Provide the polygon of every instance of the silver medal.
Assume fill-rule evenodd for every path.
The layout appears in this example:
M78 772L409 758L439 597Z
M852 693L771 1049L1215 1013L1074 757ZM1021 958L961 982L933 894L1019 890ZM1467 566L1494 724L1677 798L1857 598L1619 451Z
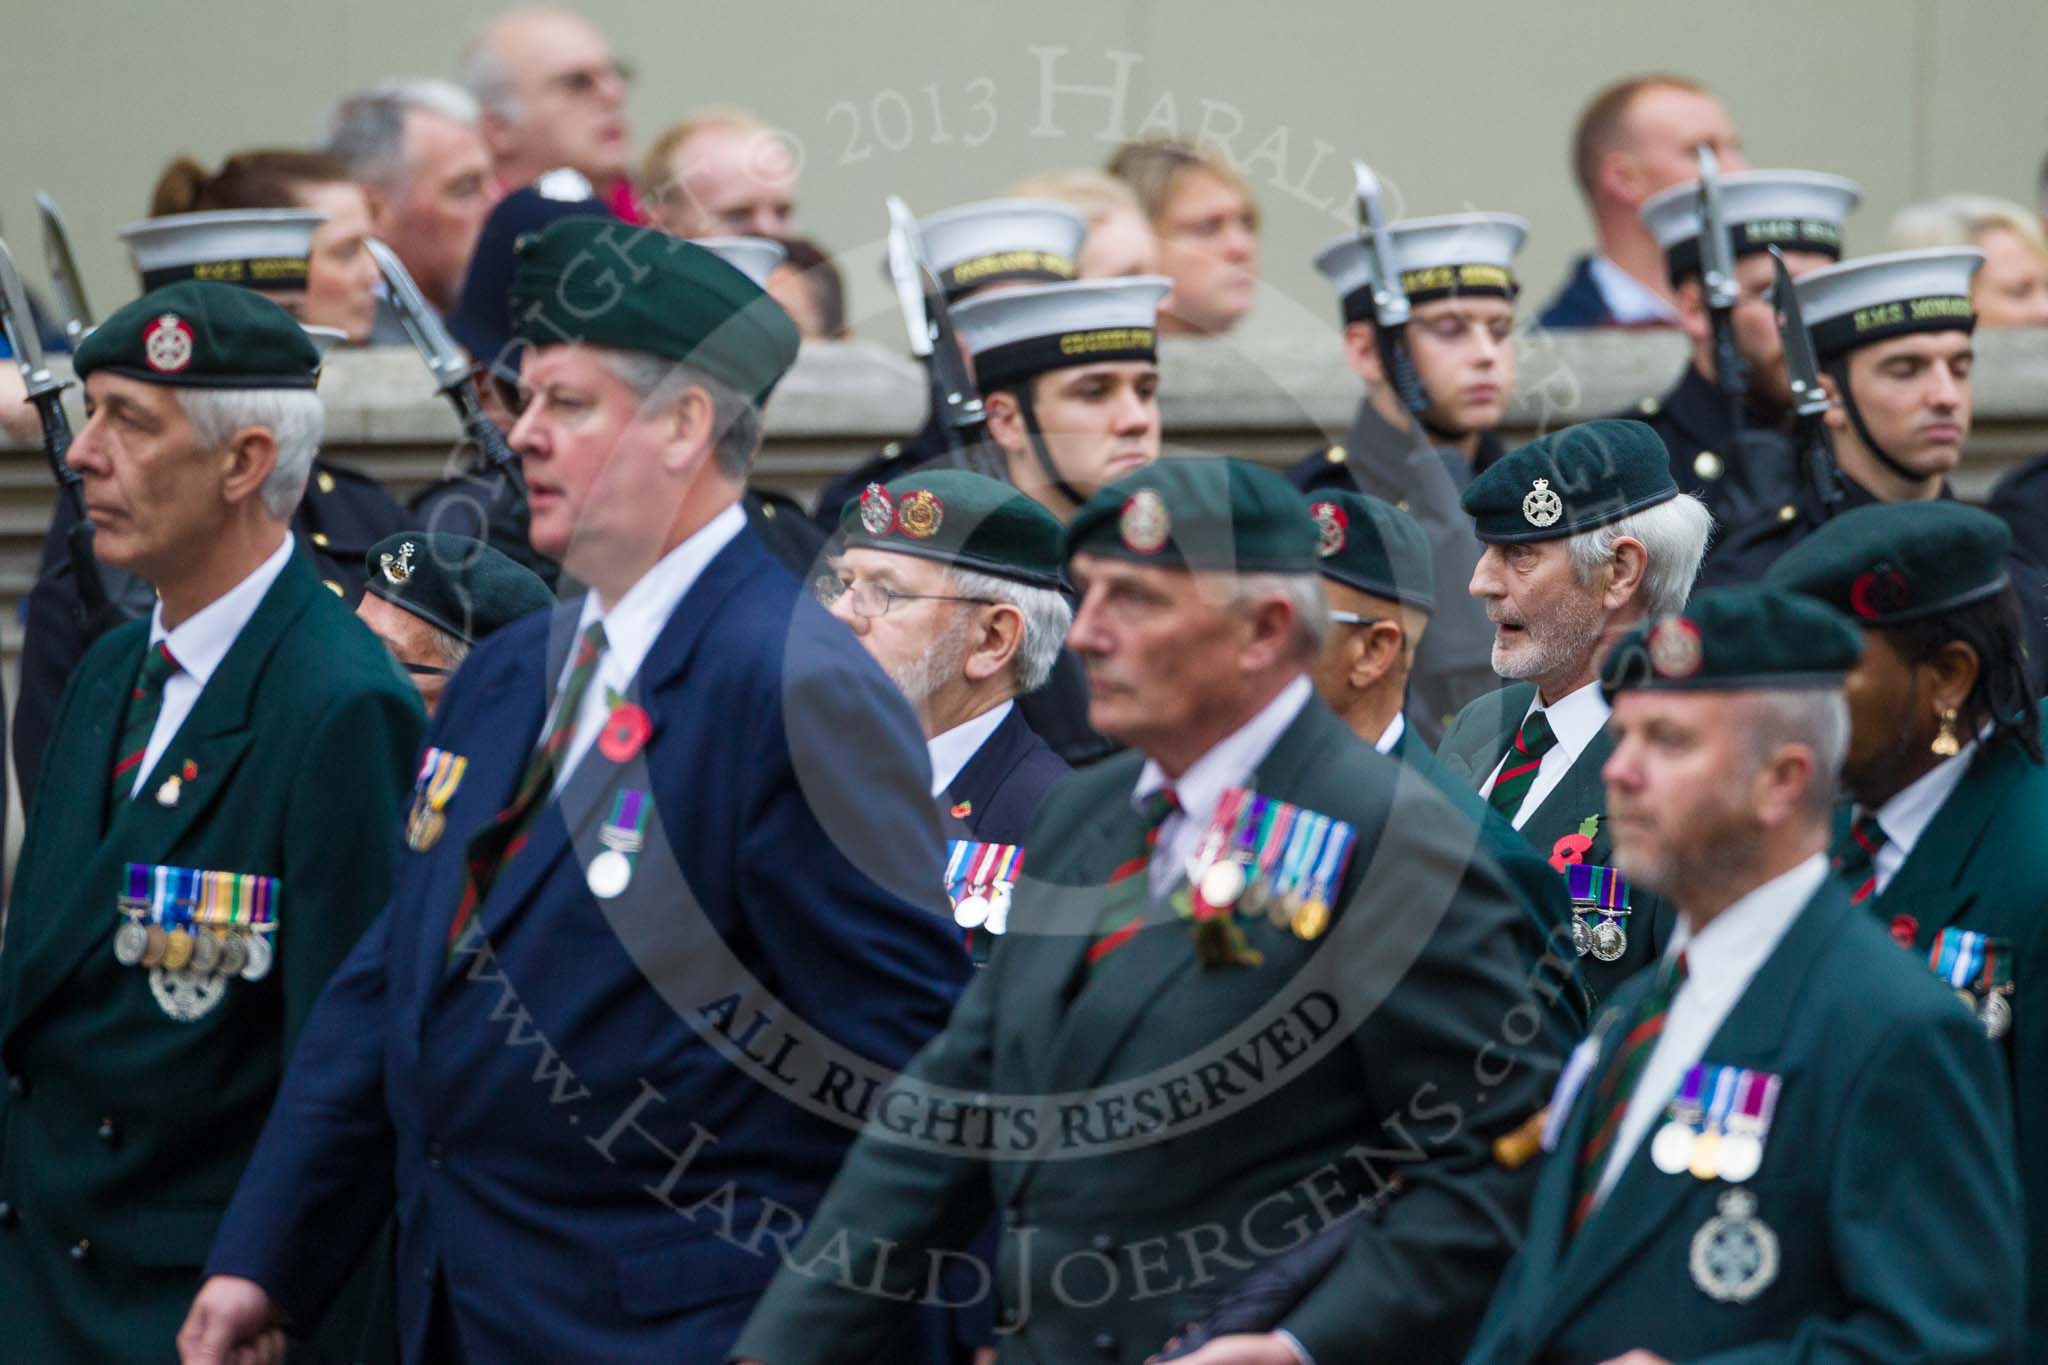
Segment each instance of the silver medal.
M1978 1005L1978 1015L1988 1038L1995 1040L2002 1038L2010 1029L2012 1022L2012 1008L2008 995L1999 991L1987 992Z
M1725 1191L1718 1200L1719 1212L1698 1230L1690 1245L1689 1267L1696 1286L1719 1303L1747 1303L1775 1281L1779 1267L1779 1245L1775 1232L1755 1216L1757 1201L1753 1193L1739 1188Z
M632 864L625 855L614 849L606 849L593 858L587 869L586 880L592 894L602 899L614 898L623 893L629 885L632 874Z
M269 972L273 964L274 950L267 937L260 933L253 933L246 940L247 959L239 971L241 978L252 982L263 979Z
M1596 959L1605 963L1611 963L1623 958L1627 948L1627 936L1620 924L1610 919L1604 919L1591 930L1591 952Z
M992 907L988 898L976 893L970 893L959 900L954 907L955 924L964 929L971 930L982 927L990 917Z
M1008 884L997 883L990 898L990 908L984 927L987 933L998 936L1005 934L1007 929L1007 918L1011 907L1012 891Z
M123 923L116 931L113 944L114 954L118 963L123 966L132 967L139 963L148 942L147 931L142 924L132 920Z
M1572 920L1571 936L1576 955L1582 957L1587 955L1592 950L1592 940L1591 931L1583 916L1575 913Z
M1652 1162L1660 1172L1671 1176L1689 1171L1697 1132L1690 1126L1675 1120L1664 1124L1654 1136L1650 1151Z
M200 929L194 934L190 968L197 975L204 976L213 974L221 959L221 939L210 930Z
M1222 858L1214 862L1202 875L1200 889L1204 901L1218 909L1234 906L1246 888L1246 878L1243 865L1233 858Z
M222 976L237 976L248 962L248 952L244 935L240 932L235 932L225 939L222 945L219 971Z
M1717 1152L1717 1172L1721 1179L1732 1184L1740 1184L1752 1178L1760 1168L1764 1145L1757 1135L1744 1131L1735 1131L1724 1134Z

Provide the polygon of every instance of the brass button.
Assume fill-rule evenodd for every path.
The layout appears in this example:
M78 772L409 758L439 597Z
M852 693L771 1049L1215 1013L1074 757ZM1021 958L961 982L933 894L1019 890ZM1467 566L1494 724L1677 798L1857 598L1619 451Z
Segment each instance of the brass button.
M776 509L774 505L770 503L764 502L760 504L760 510L763 517L767 519L773 519L776 515Z
M893 459L900 455L902 448L900 442L892 441L884 446L881 452L884 459Z
M326 548L331 544L330 539L325 533L315 531L311 536L312 543L317 547Z
M113 1121L110 1117L103 1117L96 1130L98 1138L105 1143L111 1144L116 1140L117 1131Z
M336 486L335 481L331 474L323 470L317 473L316 485L321 494L331 494Z
M1789 522L1795 519L1797 514L1795 506L1791 504L1784 504L1778 511L1778 519L1782 522Z
M1660 411L1660 404L1658 399L1654 397L1645 397L1638 405L1639 412L1645 416L1654 416Z
M325 586L335 595L345 599L346 595L345 589L336 580L323 580Z
M1700 478L1711 481L1720 479L1726 471L1723 460L1715 452L1704 450L1696 455L1693 462L1694 473Z
M1405 513L1410 511L1409 500L1403 499L1395 503L1397 510Z
M69 1248L67 1253L74 1262L82 1264L88 1257L90 1253L90 1244L89 1239L81 1239Z
M1347 453L1343 445L1332 445L1326 450L1324 458L1328 464L1339 464L1345 462L1347 458Z

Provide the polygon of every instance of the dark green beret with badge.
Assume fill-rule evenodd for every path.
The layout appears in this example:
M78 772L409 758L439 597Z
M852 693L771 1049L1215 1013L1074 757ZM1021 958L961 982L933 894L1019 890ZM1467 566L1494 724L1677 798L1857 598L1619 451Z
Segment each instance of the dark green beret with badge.
M1673 691L1783 690L1838 687L1857 661L1863 648L1861 633L1835 609L1798 594L1753 586L1703 590L1679 613L1661 615L1638 626L1616 644L1603 665L1601 685L1606 697L1630 689Z
M1102 488L1080 508L1066 530L1065 556L1087 553L1169 568L1242 573L1316 573L1320 566L1317 533L1298 492L1281 474L1247 461L1222 457L1182 456L1162 459Z
M1578 424L1540 438L1506 455L1475 477L1461 497L1463 509L1474 518L1476 536L1484 543L1515 543L1560 539L1610 523L1674 498L1680 491L1670 472L1667 450L1653 427L1634 420L1598 420Z
M1325 577L1372 595L1407 603L1428 612L1434 609L1434 571L1426 532L1411 515L1378 498L1348 489L1311 494L1305 502L1318 535L1319 570Z
M839 530L847 548L867 548L927 558L1039 587L1060 588L1063 527L1054 515L1012 485L964 470L937 469L904 475L886 484L870 483L860 495L843 505Z
M530 345L578 342L656 355L691 365L762 404L796 359L800 337L789 315L743 272L709 249L659 231L610 220L578 217L559 220L519 242L511 292L511 317L515 339Z
M542 579L494 548L471 538L445 533L405 532L382 540L366 554L367 591L471 645L517 619L554 605L554 595Z
M1867 626L1886 627L1920 620L1997 596L2010 582L2007 560L2012 539L2004 522L1990 513L1950 500L1869 505L1837 515L1784 553L1765 574L1766 585L1818 599Z
M82 340L74 354L74 370L81 381L99 369L148 383L181 387L235 389L313 389L320 369L320 354L299 323L283 308L257 292L229 284L188 280L156 289L116 311Z

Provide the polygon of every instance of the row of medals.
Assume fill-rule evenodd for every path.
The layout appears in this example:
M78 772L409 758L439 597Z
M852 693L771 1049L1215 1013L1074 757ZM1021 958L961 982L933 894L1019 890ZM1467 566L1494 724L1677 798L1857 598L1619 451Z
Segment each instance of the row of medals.
M1977 1016L1989 1039L1996 1040L2002 1038L2011 1028L2013 1013L2010 997L2015 987L2010 983L1988 989L1981 997L1966 988L1957 988L1955 992L1962 1005Z
M1275 893L1265 880L1252 877L1247 871L1251 861L1242 854L1215 857L1204 866L1199 856L1190 862L1190 875L1207 904L1252 918L1264 913L1276 928L1290 931L1299 939L1309 942L1319 937L1329 925L1330 909L1324 897L1295 890Z
M268 928L177 928L166 931L160 924L143 922L148 909L124 901L122 909L129 918L115 931L114 956L123 967L161 968L169 972L188 971L198 977L239 975L244 981L259 981L270 973L274 959L274 949L265 934Z
M1004 935L1013 888L1007 883L998 882L972 887L954 904L954 917L957 925L966 930L982 929L991 935Z
M1687 1171L1700 1180L1720 1179L1732 1183L1742 1183L1752 1178L1760 1167L1763 1150L1762 1136L1749 1131L1702 1130L1675 1118L1665 1123L1652 1139L1651 1158L1658 1170L1671 1176Z
M1601 962L1610 963L1620 960L1627 950L1627 935L1623 923L1629 911L1602 910L1576 905L1573 909L1571 935L1576 954L1582 957L1590 954ZM1588 923L1589 916L1598 916L1598 923Z

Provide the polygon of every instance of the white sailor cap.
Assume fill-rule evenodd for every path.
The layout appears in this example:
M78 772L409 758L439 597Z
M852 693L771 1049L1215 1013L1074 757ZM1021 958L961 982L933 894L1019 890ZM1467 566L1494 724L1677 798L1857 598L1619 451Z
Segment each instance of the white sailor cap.
M998 199L957 206L918 220L918 229L927 259L949 302L995 283L1042 283L1075 279L1075 259L1087 230L1085 219L1070 206L1053 200Z
M1764 170L1733 173L1718 178L1721 209L1736 257L1771 248L1820 253L1839 260L1842 250L1841 227L1863 196L1857 182L1830 174L1800 170ZM1675 282L1700 272L1699 182L1695 180L1666 189L1647 200L1640 215L1666 254L1669 277Z
M973 357L978 383L984 392L1012 386L1053 369L1115 361L1156 359L1157 309L1172 284L1166 277L1142 276L1025 286L963 301L949 310L955 329Z
M765 289L769 275L786 257L786 249L775 240L754 236L720 236L688 239L695 245L708 250L745 275L758 287Z
M145 292L183 280L194 279L240 285L262 291L299 291L307 286L312 235L327 215L299 209L263 209L192 213L152 218L120 228L117 234L130 249Z
M1518 216L1495 213L1466 213L1395 221L1384 229L1404 291L1412 304L1458 295L1485 295L1513 299L1519 287L1513 276L1513 263L1528 234L1528 223ZM1373 321L1372 272L1358 233L1351 233L1327 243L1314 257L1315 268L1334 284L1341 295L1345 321Z
M1827 360L1858 347L1912 332L1974 329L1976 317L1969 300L1971 279L1985 258L1977 248L1933 248L1869 256L1812 271L1793 282L1802 316L1820 359Z

